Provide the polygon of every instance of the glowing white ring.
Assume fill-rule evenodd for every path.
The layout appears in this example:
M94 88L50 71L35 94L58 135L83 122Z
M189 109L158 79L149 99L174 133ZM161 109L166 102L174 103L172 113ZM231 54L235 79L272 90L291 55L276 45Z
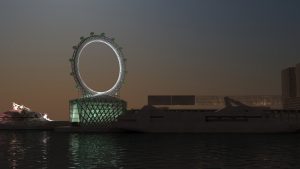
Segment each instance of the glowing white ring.
M78 49L76 46L76 50L71 61L72 63L72 68L73 70L72 75L74 76L75 80L85 96L97 96L108 95L115 96L117 92L121 86L124 79L125 73L125 67L124 58L120 49L113 41L113 40L108 38L104 36L100 36L94 35L86 39L81 43L80 43ZM119 66L119 73L118 78L113 87L105 91L99 92L101 91L96 91L87 86L87 85L82 79L79 69L79 60L82 52L84 48L88 45L92 43L96 43L97 42L104 43L112 49L117 57Z

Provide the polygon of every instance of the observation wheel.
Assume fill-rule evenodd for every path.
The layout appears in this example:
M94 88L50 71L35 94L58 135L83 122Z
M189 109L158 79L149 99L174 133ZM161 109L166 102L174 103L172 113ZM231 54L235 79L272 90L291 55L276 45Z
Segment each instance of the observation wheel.
M92 31L89 37L86 38L81 36L79 44L75 46L73 46L74 51L71 59L70 59L72 71L71 74L73 77L76 83L76 87L80 90L84 97L88 97L103 96L107 95L110 96L117 96L118 92L120 89L124 81L125 77L126 68L125 67L125 62L126 60L122 52L122 48L116 43L115 42L114 38L110 38L108 37L103 33L99 35L95 35ZM92 43L102 43L110 47L113 51L117 58L119 67L119 72L117 80L111 88L105 91L97 91L90 88L83 80L80 73L79 63L81 54L85 47Z

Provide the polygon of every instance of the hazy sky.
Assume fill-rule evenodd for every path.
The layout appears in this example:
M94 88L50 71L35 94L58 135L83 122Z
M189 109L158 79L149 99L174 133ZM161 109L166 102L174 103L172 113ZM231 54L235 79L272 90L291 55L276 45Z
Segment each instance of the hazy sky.
M198 0L134 0L80 1L70 0L66 1L58 0L45 1L37 0L18 1L14 0L0 1L0 82L0 111L6 111L13 101L30 107L36 111L48 113L50 118L67 120L69 115L68 100L79 97L73 78L69 75L71 71L68 59L72 56L72 46L78 43L80 36L88 36L90 32L100 33L104 32L109 36L114 37L119 45L123 47L124 54L127 59L127 68L128 72L125 85L121 88L121 98L127 100L129 108L139 108L146 103L148 94L185 94L208 95L232 95L281 94L280 73L282 69L294 65L300 61L300 1L277 0L221 0L217 1L211 0L202 1ZM115 57L110 49L102 44L92 44L83 53L80 65L83 77L89 85L100 90L107 89L113 84L117 77L118 66Z

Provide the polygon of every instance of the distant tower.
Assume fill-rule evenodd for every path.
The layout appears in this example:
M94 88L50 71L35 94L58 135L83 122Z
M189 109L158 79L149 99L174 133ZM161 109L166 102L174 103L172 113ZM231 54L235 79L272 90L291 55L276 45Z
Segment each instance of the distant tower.
M294 67L289 67L289 68L282 70L281 74L282 88L282 97L285 98L296 97L297 95L296 75L296 68ZM300 82L300 79L299 80Z

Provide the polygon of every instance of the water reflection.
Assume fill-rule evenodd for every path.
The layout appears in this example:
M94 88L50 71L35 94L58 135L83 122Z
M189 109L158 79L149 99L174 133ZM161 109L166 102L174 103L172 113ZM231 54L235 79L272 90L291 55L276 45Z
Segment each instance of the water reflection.
M87 169L91 168L120 169L143 168L150 168L163 169L167 168L178 169L186 168L193 169L204 169L213 168L217 169L248 168L300 168L300 162L297 160L300 155L300 134L270 135L253 135L244 134L240 135L236 134L229 135L215 134L116 134L73 134L49 132L17 131L0 131L0 168L24 169L29 168L49 169L64 168L82 168Z
M11 169L20 168L34 168L37 166L42 169L47 168L48 148L47 142L44 141L48 139L47 132L4 132L4 135L1 131L0 139L1 137L0 145L0 149L1 153L0 158L1 168L13 168Z
M180 135L168 134L119 134L111 135L107 134L101 135L71 135L70 149L73 159L73 167L94 168L122 168L126 169L135 168L159 168L163 169L167 168L178 169L186 168L195 169L199 169L218 168L222 169L243 168L279 168L283 165L287 168L291 168L300 167L297 157L300 153L300 135L239 135L235 134L231 135L223 135L219 134L215 135L198 135L184 134Z
M119 150L116 145L115 141L115 137L106 134L102 135L96 134L71 134L70 137L70 150L71 159L72 163L70 168L86 168L84 169L101 167L102 168L120 168L118 163L120 160L119 154L118 152Z

